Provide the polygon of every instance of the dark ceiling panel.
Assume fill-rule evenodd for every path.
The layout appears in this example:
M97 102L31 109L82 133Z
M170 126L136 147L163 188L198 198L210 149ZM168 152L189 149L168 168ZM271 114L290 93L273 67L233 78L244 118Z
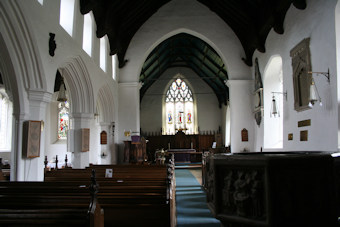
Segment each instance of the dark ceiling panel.
M140 81L143 85L140 91L141 100L143 98L145 93L152 84L161 76L164 71L170 67L186 67L191 69L204 81L210 86L218 98L220 106L227 103L228 97L228 89L224 82L228 77L224 64L219 55L214 51L212 47L200 39L191 35L183 33L180 33L164 41L160 44L152 51L143 65L140 77Z
M140 91L142 99L148 88L159 78L162 73L170 67L186 67L190 68L198 74L214 91L218 99L220 104L227 103L228 97L228 88L223 82L228 79L227 70L220 56L205 42L193 36L183 33L174 36L164 41L154 49L145 62L140 77L140 81L144 83ZM265 43L267 36L271 29L282 35L284 31L283 25L286 14L292 3L298 9L306 9L306 0L196 0L214 12L234 31L240 42L244 50L243 60L248 66L252 66L252 58L255 51L265 52ZM124 58L131 40L139 28L161 7L172 0L142 0L138 1L132 0L80 0L80 10L83 15L92 11L94 16L97 27L96 35L99 39L107 34L110 45L110 55L118 54L119 68L124 67L128 60Z
M230 26L239 39L244 49L245 54L243 60L247 65L252 66L252 58L253 54L256 49L265 53L265 42L268 34L272 28L281 35L284 32L283 23L287 11L292 4L299 9L306 9L306 0L209 0L197 0L214 12ZM123 67L126 63L125 54L129 44L132 38L139 28L161 7L171 0L142 0L138 1L132 0L80 0L80 10L83 15L92 11L97 25L97 36L100 37L107 35L110 43L110 55L117 54L119 62L119 67Z

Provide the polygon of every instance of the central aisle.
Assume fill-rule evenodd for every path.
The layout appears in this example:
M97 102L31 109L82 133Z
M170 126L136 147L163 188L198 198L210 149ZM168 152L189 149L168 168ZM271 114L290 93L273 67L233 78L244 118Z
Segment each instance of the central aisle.
M175 169L176 183L176 200L177 222L177 227L188 227L192 226L195 227L199 226L210 227L221 227L220 221L214 218L211 213L207 205L206 200L206 195L202 187L197 180L193 175L188 169Z

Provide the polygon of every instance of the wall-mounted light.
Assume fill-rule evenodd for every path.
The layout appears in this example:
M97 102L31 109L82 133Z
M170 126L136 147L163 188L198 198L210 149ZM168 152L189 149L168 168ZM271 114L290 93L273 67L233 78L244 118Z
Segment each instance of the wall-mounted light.
M111 124L112 130L112 134L114 137L115 127L115 122L112 122Z
M273 96L272 97L272 103L271 108L270 117L280 117L280 112L276 102L275 94L282 94L285 98L287 102L287 92L271 92Z
M313 78L313 74L317 74L317 76L320 75L324 75L327 79L328 83L330 83L330 79L329 68L327 72L308 72L308 74L311 74L310 94L309 99L309 107L313 107L315 103L319 101L319 105L322 106L322 103L321 98L318 91L317 87Z

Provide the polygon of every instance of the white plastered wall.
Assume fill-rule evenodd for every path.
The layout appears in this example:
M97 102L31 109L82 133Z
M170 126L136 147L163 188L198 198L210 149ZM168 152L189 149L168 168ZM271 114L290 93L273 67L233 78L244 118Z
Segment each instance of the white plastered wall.
M117 85L112 79L111 57L108 57L107 74L99 68L99 40L94 38L93 47L93 54L91 58L82 49L83 17L79 11L79 0L75 4L75 13L74 28L72 37L67 34L59 24L59 9L60 1L50 0L45 0L42 6L35 0L26 1L2 1L0 7L3 16L1 22L4 26L0 32L4 40L3 44L11 49L5 60L1 59L3 65L12 65L15 70L5 74L18 82L11 89L17 97L14 108L16 118L13 133L14 137L11 161L13 171L13 179L24 180L42 180L43 159L46 154L50 159L57 154L63 161L66 147L55 143L55 135L51 135L56 120L52 118L55 110L50 103L52 97L55 77L57 69L64 68L68 66L77 71L76 75L80 75L80 80L85 79L85 87L78 87L80 92L85 92L86 95L78 95L74 110L75 121L79 128L93 126L95 102L99 88L108 85L113 91L113 102L117 104ZM45 125L42 137L40 157L28 160L21 158L21 147L22 123L26 120L44 120ZM54 57L50 56L48 50L49 32L56 33L55 39L57 46ZM79 166L85 166L97 156L92 153L97 152L93 143L97 143L98 139L90 140L90 154L86 162L82 162ZM82 78L84 73L88 76ZM75 59L78 63L71 62ZM72 144L80 142L77 140Z
M178 73L182 75L184 80L193 92L194 100L196 104L196 115L194 117L196 120L196 124L201 132L216 131L222 126L222 110L220 107L216 96L212 89L190 69L186 68L170 68L164 72L160 78L150 87L143 97L141 105L141 128L143 132L161 132L162 127L164 129L163 121L164 115L162 111L164 101L166 92L168 89L170 84Z
M226 65L228 73L230 79L247 80L251 79L250 68L240 59L245 56L243 49L234 32L218 16L203 5L196 1L190 0L173 0L159 9L137 32L133 38L130 44L125 57L128 61L127 65L120 70L120 83L133 82L138 82L141 69L143 64L147 57L154 48L163 41L168 38L179 33L184 32L195 36L201 39L213 47L220 56ZM131 124L131 120L124 115L119 115L120 126L118 131L120 144L124 140L123 131L126 126ZM222 113L220 109L217 114L217 122L212 126L208 126L204 125L205 119L201 122L204 127L199 129L201 130L207 126L207 130L218 127L222 122L222 117L226 113ZM122 105L127 102L134 103L131 97L126 97L120 96L119 111L124 112ZM197 109L198 117L209 117L205 109L203 114ZM242 130L238 124L234 124L238 132ZM135 108L136 113L139 117L140 112L139 108ZM251 122L249 113L245 122ZM140 128L140 124L135 124L134 128ZM243 118L235 122L244 122ZM162 129L158 126L155 130L159 131ZM250 137L254 137L251 129ZM247 99L252 98L247 95ZM161 125L160 121L157 125ZM250 92L244 91L248 94ZM127 110L131 111L131 108Z
M307 8L304 10L298 10L292 5L288 11L284 23L284 27L285 31L283 35L279 35L272 30L269 34L266 43L266 53L255 52L254 57L258 57L262 77L264 74L264 68L267 64L272 56L280 55L282 57L283 87L283 91L287 91L288 95L288 100L283 102L283 151L321 151L332 152L337 151L338 141L337 137L338 131L337 78L335 38L335 7L336 1L329 0L323 1L312 0L307 2ZM325 72L330 69L330 85L324 76L313 76L323 102L323 106L316 105L311 109L299 112L294 110L294 98L292 68L290 53L291 49L296 46L299 42L308 37L311 39L310 46L312 66L312 71ZM263 144L263 120L260 127L257 127L255 132L257 140L256 146L254 150L258 151ZM300 141L300 131L308 129L308 141ZM298 122L304 120L311 119L311 126L302 127L298 127ZM293 140L289 141L288 136L289 132L293 134Z

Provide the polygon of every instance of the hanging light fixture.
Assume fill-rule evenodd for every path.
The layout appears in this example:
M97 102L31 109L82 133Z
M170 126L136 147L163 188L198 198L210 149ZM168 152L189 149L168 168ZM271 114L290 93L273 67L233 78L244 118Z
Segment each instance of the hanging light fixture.
M67 101L66 92L65 86L64 83L63 77L62 76L60 88L59 89L57 101L62 102L63 102Z
M272 92L273 96L272 97L272 103L271 108L270 117L280 117L280 112L276 102L275 94L281 94L285 96L285 97L287 101L287 92Z
M275 96L273 94L272 101L270 116L272 117L272 116L276 117L278 115L279 117L279 114L277 108Z
M308 104L308 106L312 108L313 107L315 103L319 101L319 105L322 106L322 103L321 98L319 94L313 78L312 76L312 79L310 87L309 106Z
M329 68L327 72L309 72L307 73L311 74L310 94L309 99L309 104L308 106L312 108L316 102L319 102L319 105L322 106L321 96L320 98L320 96L312 74L323 75L327 78L328 83L330 83L330 79Z

